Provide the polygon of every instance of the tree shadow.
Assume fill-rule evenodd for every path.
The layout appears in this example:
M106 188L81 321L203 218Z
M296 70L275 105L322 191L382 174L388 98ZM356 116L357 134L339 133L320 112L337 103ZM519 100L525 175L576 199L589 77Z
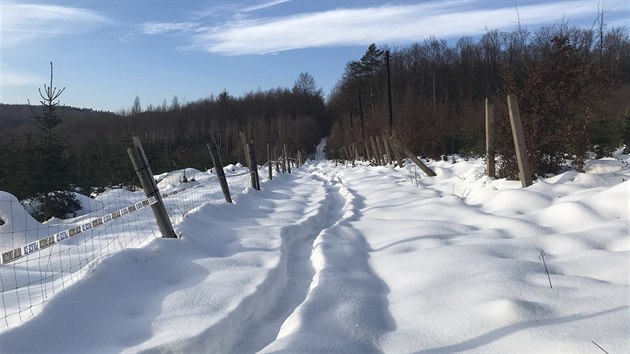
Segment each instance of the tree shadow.
M525 329L555 325L591 318L619 311L630 308L630 306L620 306L611 309L590 314L582 315L577 314L563 317L541 320L532 320L519 323L515 323L489 332L480 336L466 340L462 342L451 345L435 348L428 349L416 352L414 354L433 353L449 353L466 351L470 351L509 335Z

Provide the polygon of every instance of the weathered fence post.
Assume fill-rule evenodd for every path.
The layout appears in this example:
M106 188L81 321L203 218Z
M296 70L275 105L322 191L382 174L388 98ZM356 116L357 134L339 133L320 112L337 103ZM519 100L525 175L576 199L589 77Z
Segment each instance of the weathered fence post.
M400 168L404 167L404 164L403 159L401 155L401 150L392 144L391 145L391 141L390 140L390 144L395 152L397 161ZM392 138L397 139L396 136L396 132L394 131L392 131Z
M251 184L254 189L260 190L260 185L257 164L256 165L255 155L254 151L253 144L247 140L246 136L243 130L239 130L239 134L242 142L247 164L250 171Z
M344 146L342 147L344 155L346 156L346 160L349 161L351 160L351 157L347 146Z
M134 146L127 149L127 152L130 158L146 196L149 198L154 197L157 202L150 205L157 221L158 226L163 238L177 238L160 193L140 141L138 137L135 136L132 138Z
M268 174L269 180L272 180L273 176L273 167L272 165L273 163L271 159L271 152L270 145L268 144L266 145L267 149L268 168Z
M285 169L284 167L283 172L286 170L289 174L291 173L291 169L290 162L288 154L287 145L285 144L283 144L284 159L284 163Z
M396 148L400 150L410 159L423 171L428 175L432 177L436 176L435 172L429 168L414 154L408 149L399 142L395 136L390 137L390 141Z
M374 137L372 136L370 136L370 140L372 145L372 152L373 150L375 157L374 155L375 163L376 165L380 165L380 159L378 155L379 154L379 150L377 148Z
M273 150L274 162L276 171L279 175L280 171L280 166L279 157L277 154L277 150L275 146L274 145Z
M281 168L283 174L286 173L286 151L285 147L287 146L283 146L283 149L282 154L279 158L279 161Z
M216 144L213 142L207 144L211 157L213 163L215 168L215 171L219 180L220 185L225 198L227 203L233 203L229 189L222 162Z
M377 134L375 137L376 145L378 150L379 156L380 161L381 161L380 165L385 166L386 164L386 160L384 155L385 155L381 140Z
M381 139L385 148L385 152L387 160L387 165L391 165L392 163L393 156L392 153L392 149L390 149L390 145L387 140L385 131L383 133Z
M519 178L523 188L532 185L532 176L528 160L526 145L522 128L522 125L517 97L513 95L508 95L507 98L510 120L516 152L516 155L519 168Z
M251 179L251 184L254 189L259 190L260 190L260 186L257 163L254 150L253 145L252 143L247 143L247 147L250 164L249 166Z
M368 162L371 161L371 156L369 148L366 140L363 140L363 143L366 155L366 158Z
M487 97L485 101L486 127L486 151L487 175L491 177L495 177L495 159L494 136L494 106Z
M240 130L239 133L240 138L242 143L244 153L246 160L247 165L251 170L251 162L249 153L248 146L247 147L248 142L245 135L244 131Z

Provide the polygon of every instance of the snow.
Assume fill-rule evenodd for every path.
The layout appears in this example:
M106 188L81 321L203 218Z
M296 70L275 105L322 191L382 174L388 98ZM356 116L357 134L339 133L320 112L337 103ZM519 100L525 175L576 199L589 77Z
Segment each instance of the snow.
M548 178L540 178L530 187L522 189L519 182L485 177L483 160L434 161L427 163L438 175L430 178L409 165L403 168L342 165L323 160L324 143L319 145L316 156L320 158L262 184L262 191L238 190L234 204L206 203L180 216L174 226L181 239L148 238L134 248L121 249L81 272L81 280L49 299L33 317L8 329L0 327L0 352L144 353L163 352L209 353L246 352L332 352L355 353L386 352L602 352L596 344L611 353L630 352L630 245L629 230L630 158L617 152L614 158L588 161L585 174L571 171ZM162 190L180 189L182 170L157 176ZM186 177L196 176L195 191L217 182L213 175L187 168ZM248 170L237 165L225 167L226 173L238 175ZM111 190L132 202L138 193ZM10 212L2 202L0 217L5 221ZM190 204L199 193L181 194ZM117 209L104 203L104 212ZM0 192L1 201L12 196ZM140 217L132 222L147 223ZM541 252L549 272L548 279Z

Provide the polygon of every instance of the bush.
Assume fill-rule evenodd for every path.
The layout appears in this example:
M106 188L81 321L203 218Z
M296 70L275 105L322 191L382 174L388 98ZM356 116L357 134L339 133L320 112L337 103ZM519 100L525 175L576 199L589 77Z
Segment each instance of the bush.
M583 170L585 156L590 146L589 139L593 136L595 118L601 114L600 104L614 86L609 72L603 69L590 57L579 50L584 45L569 37L560 27L553 36L547 50L537 54L526 54L524 61L524 76L521 80L510 72L503 73L506 84L504 94L516 94L519 98L519 103L530 165L533 174L540 175L558 172L564 160L563 154L575 155L574 164L578 171ZM500 172L500 176L511 178L518 176L518 167L516 163L512 137L507 110L504 109L497 122L497 154L503 157Z

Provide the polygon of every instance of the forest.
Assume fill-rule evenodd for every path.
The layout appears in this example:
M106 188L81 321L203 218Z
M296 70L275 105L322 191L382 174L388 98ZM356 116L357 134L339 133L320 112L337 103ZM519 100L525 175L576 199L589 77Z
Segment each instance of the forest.
M26 201L49 199L52 191L73 190L88 194L106 187L139 184L125 150L131 146L130 136L139 135L155 173L187 167L205 170L212 167L206 144L212 140L218 145L224 164L245 161L239 134L242 130L254 143L260 161L266 161L266 144L278 151L286 143L291 152L310 154L321 137L328 137L328 153L332 159L343 146L357 146L361 156L367 156L362 148L369 137L394 133L405 146L420 156L438 158L457 153L465 157L484 155L485 117L484 105L487 98L495 104L498 177L517 178L517 169L505 98L509 94L518 95L532 171L536 175L557 172L565 159L571 159L579 171L588 152L604 157L623 144L630 145L630 42L627 28L608 28L602 21L589 29L568 26L565 22L543 27L532 33L522 28L511 32L489 30L480 38L464 37L452 42L436 38L396 48L370 44L363 57L347 62L344 73L326 98L316 83L316 78L306 72L299 75L293 87L251 92L236 97L226 91L182 105L175 96L170 105L142 107L138 96L128 111L115 113L63 107L63 89L56 89L52 80L40 91L41 105L0 105L0 188ZM62 209L58 203L48 211L40 211L40 220L59 215L58 209L68 211L77 206L71 202ZM390 127L389 105L393 114Z
M630 140L630 44L626 28L606 29L604 24L598 30L570 27L563 23L541 28L533 33L523 30L509 32L489 31L477 41L469 37L462 38L453 44L434 38L402 48L390 50L390 72L393 119L393 130L401 141L416 153L433 158L455 153L468 156L482 156L485 148L485 100L489 99L495 106L496 152L499 158L499 177L517 178L517 168L505 97L509 94L519 97L530 163L534 174L556 173L566 157L575 160L578 171L587 151L595 152L601 157ZM383 60L387 49L371 45L361 59L347 63L343 76L328 99L328 110L335 119L328 145L338 147L351 145L362 146L364 137L377 136L390 129L389 121L386 67Z

